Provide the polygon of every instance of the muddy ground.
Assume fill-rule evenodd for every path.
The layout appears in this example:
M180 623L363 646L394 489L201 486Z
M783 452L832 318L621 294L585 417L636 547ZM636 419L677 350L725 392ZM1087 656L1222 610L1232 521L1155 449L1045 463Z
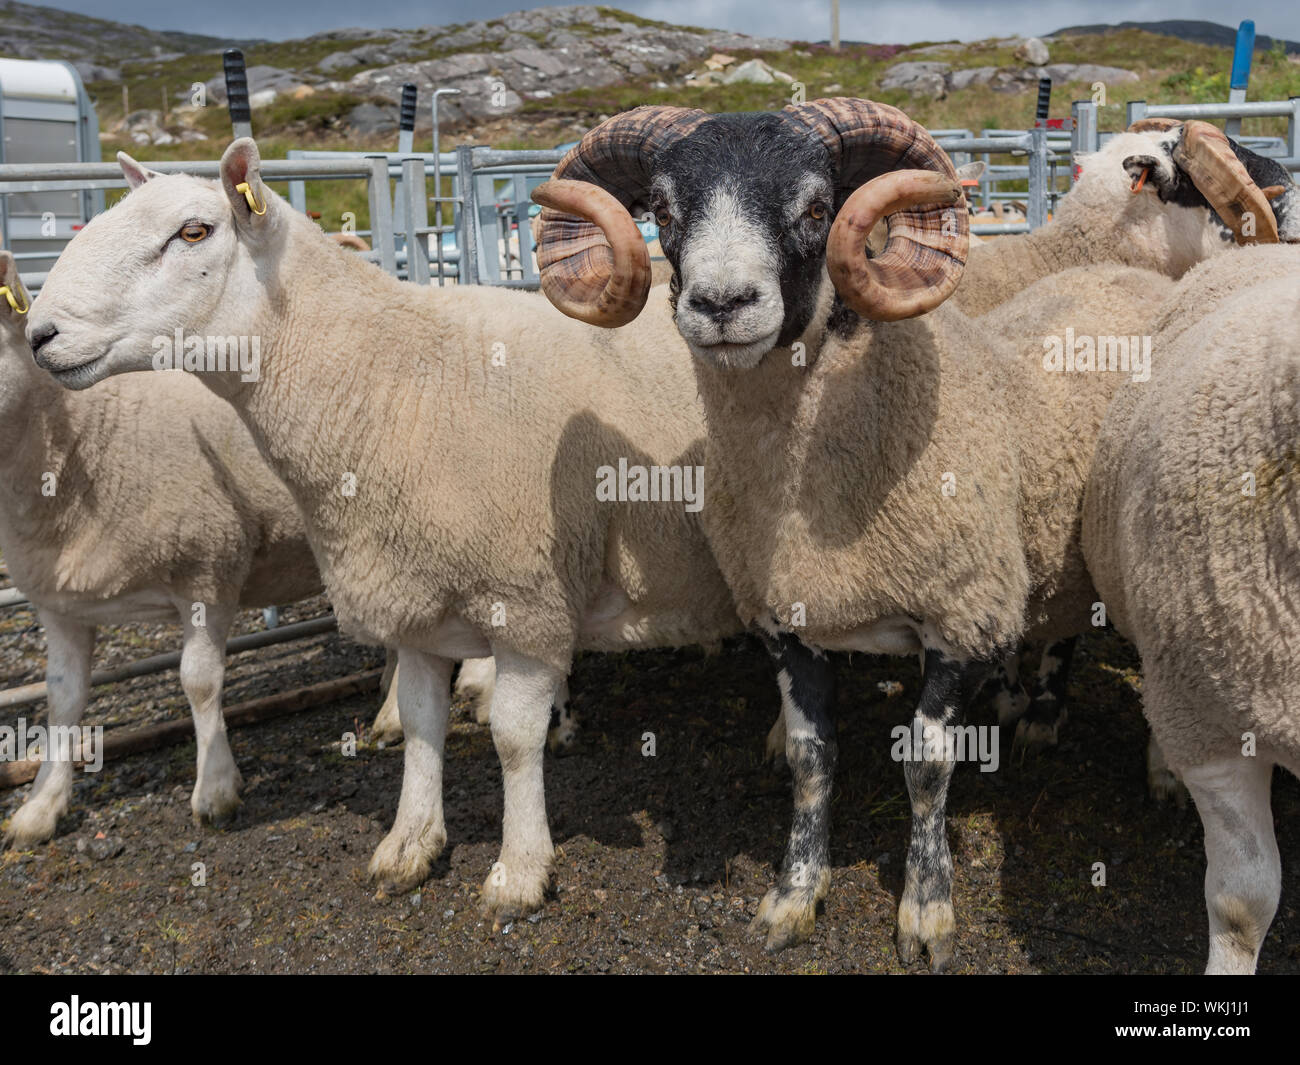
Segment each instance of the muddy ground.
M245 785L245 805L228 828L198 828L190 820L194 743L129 758L79 779L73 808L53 841L32 851L0 855L0 972L230 973L235 972L903 972L891 941L910 821L901 768L889 758L891 726L908 721L920 685L911 660L843 659L839 664L840 769L834 803L832 889L811 942L768 957L746 927L780 860L791 808L788 783L762 764L764 738L778 705L766 654L743 638L713 658L693 651L582 657L571 683L583 730L576 754L547 762L547 795L557 855L555 892L540 912L494 933L477 908L479 886L497 856L501 778L488 731L457 707L448 741L446 799L449 847L421 892L379 901L364 877L368 858L391 824L399 792L402 752L363 744L354 758L340 754L340 737L373 717L379 697L370 694L231 733ZM973 973L1195 973L1206 957L1201 829L1193 810L1153 804L1145 795L1144 736L1132 652L1112 634L1082 644L1071 688L1073 713L1057 749L1013 761L1006 735L997 772L959 767L948 808L959 938L955 971ZM236 656L231 663L228 702L381 665L382 653L330 636ZM1262 953L1261 972L1299 972L1300 785L1279 772L1273 801L1285 871L1282 903ZM88 720L118 728L189 714L174 672L100 690ZM30 612L0 612L0 685L40 680L42 638ZM174 629L132 625L99 644L97 666L179 646ZM0 794L0 819L10 816L26 787ZM286 621L322 612L316 601L289 610ZM987 699L975 709L976 724L995 720ZM1106 886L1092 886L1095 862L1105 862ZM645 732L655 734L655 757L641 754ZM203 863L206 885L193 886L194 863ZM240 627L258 628L260 616L249 613Z

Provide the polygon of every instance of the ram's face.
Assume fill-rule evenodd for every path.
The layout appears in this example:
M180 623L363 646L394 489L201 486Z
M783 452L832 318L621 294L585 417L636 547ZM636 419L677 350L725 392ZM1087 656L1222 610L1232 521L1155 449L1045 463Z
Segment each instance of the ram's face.
M821 145L772 115L726 115L705 123L663 153L655 166L650 205L660 226L660 241L674 272L673 289L678 329L696 357L723 368L750 369L774 346L791 344L807 327L827 281L824 266L826 241L835 212L834 185L829 155Z
M1123 166L1134 186L1140 181L1146 181L1164 204L1192 208L1211 207L1204 193L1175 161L1175 153L1182 131L1177 127L1161 135L1121 135L1135 139L1146 136L1151 147L1124 157ZM1231 149L1258 188L1266 191L1276 222L1280 242L1300 243L1300 189L1287 169L1275 159L1260 155L1230 139ZM1215 213L1212 217L1226 244L1233 241L1233 232Z

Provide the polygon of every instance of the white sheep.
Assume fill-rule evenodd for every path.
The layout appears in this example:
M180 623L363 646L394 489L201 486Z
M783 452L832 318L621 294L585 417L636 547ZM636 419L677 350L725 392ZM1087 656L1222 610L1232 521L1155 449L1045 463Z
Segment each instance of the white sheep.
M1118 264L1154 270L1177 279L1198 263L1254 236L1240 232L1243 210L1257 210L1258 240L1300 240L1300 189L1279 162L1244 149L1205 122L1191 122L1162 129L1139 128L1112 136L1099 151L1081 157L1082 176L1059 205L1052 220L1034 232L973 244L962 280L953 297L953 305L972 315L984 315L1013 295L1064 269L1104 264ZM1229 176L1233 185L1212 204L1187 171L1188 160L1203 159ZM1247 180L1258 190L1249 204L1239 205L1232 199ZM1234 224L1224 223L1215 206Z
M32 310L28 334L39 364L67 387L84 388L110 375L154 366L154 339L181 327L189 334L260 337L261 361L257 370L202 365L201 381L230 402L298 503L341 627L364 641L400 647L399 710L405 740L403 785L396 822L370 864L382 887L405 888L422 881L446 841L440 785L452 659L494 654L496 669L490 724L505 776L502 854L482 887L483 906L498 920L540 905L553 863L543 792L542 755L552 704L577 651L704 643L738 630L735 610L699 526L703 441L697 389L663 301L646 327L623 339L565 320L538 295L485 288L428 289L401 283L340 250L261 182L256 144L241 138L222 156L220 181L154 176L122 157L133 192L78 233L53 268Z
M1003 336L1022 339L1031 346L1073 324L1056 312L1070 305L1069 291L1076 286L1092 291L1123 266L1141 267L1179 278L1194 265L1252 239L1241 231L1242 211L1256 209L1263 239L1300 240L1300 188L1278 161L1247 150L1204 122L1161 121L1144 123L1111 138L1100 151L1081 157L1082 175L1049 223L1033 232L973 248L953 303L970 313L977 313ZM1016 741L1031 746L1056 742L1058 724L1064 719L1064 683L1074 639L1046 648L1032 699L1017 724ZM1148 779L1153 796L1181 796L1165 769L1162 756L1153 741L1148 750ZM1213 192L1214 178L1197 160L1212 157L1214 170L1226 172L1228 181ZM1087 466L1089 442L1082 432L1074 455ZM1202 181L1208 175L1214 205L1186 168L1190 167ZM1143 301L1151 296L1137 290L1105 297ZM1026 293L1018 311L1005 302L1020 293ZM999 720L1005 725L1010 716L1000 705ZM1239 204L1237 189L1250 200ZM1235 224L1225 223L1215 207Z
M0 301L0 542L14 583L30 598L47 636L48 725L79 726L88 702L94 632L98 625L140 620L179 621L184 635L179 679L192 708L197 740L197 777L190 804L196 820L220 822L239 805L240 776L227 740L221 705L226 636L239 609L290 602L320 593L321 584L300 519L287 491L260 458L248 432L228 408L183 374L124 379L105 390L83 395L66 392L35 366L24 335L26 299L12 254L0 250L0 281L15 302ZM11 819L7 839L25 848L51 837L71 798L74 767L70 761L46 757L25 803Z
M860 100L829 100L770 114L722 115L647 107L614 118L588 134L533 197L543 205L542 287L565 313L610 326L627 322L635 293L611 310L590 296L635 287L619 270L637 251L615 226L620 213L654 211L674 277L676 325L692 350L708 428L705 529L743 620L763 630L779 666L796 816L779 882L765 898L755 922L774 949L808 935L829 882L828 819L835 749L827 649L922 655L924 689L910 729L920 756L902 752L912 808L912 838L899 914L899 949L906 961L928 947L932 968L942 968L952 956L954 924L944 810L961 712L984 675L1025 638L1053 639L1088 629L1094 596L1078 543L1078 523L1091 446L1119 374L1044 373L1044 330L1106 336L1135 334L1172 282L1158 273L1132 268L1102 271L1089 289L1060 280L1058 307L1009 301L1000 327L941 305L959 284L965 259L967 222L952 164L925 131L895 109ZM867 235L880 217L889 218L890 242L879 257L863 256Z
M1096 451L1083 513L1083 546L1110 621L1136 645L1142 660L1144 710L1166 761L1189 789L1204 825L1207 862L1205 889L1210 931L1208 973L1252 973L1281 892L1281 869L1268 796L1274 764L1300 774L1300 353L1293 328L1300 313L1300 249L1286 246L1257 247L1199 265L1181 281L1154 329L1152 379L1124 385L1108 412Z

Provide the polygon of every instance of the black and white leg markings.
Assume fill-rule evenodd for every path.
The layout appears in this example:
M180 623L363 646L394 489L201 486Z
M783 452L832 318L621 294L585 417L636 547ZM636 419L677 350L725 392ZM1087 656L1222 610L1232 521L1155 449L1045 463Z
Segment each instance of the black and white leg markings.
M930 645L924 651L923 688L911 727L925 739L921 746L924 758L907 760L904 769L912 810L911 838L906 864L905 885L898 916L898 946L901 959L907 964L917 959L923 947L929 950L931 970L940 972L953 957L955 921L951 899L953 870L946 834L945 808L949 784L955 764L955 751L946 738L931 738L934 730L960 725L966 707L992 664L964 658Z
M785 754L793 782L794 817L784 862L777 884L763 899L752 926L756 932L766 933L766 949L776 951L806 939L813 930L817 905L829 888L829 817L837 749L832 712L834 697L834 667L823 651L803 645L792 633L762 633L762 638L777 668L786 728Z
M1016 726L1015 746L1031 749L1056 745L1058 738L1058 729L1067 721L1066 696L1072 659L1077 642L1076 636L1047 645L1044 649L1029 705L1024 715Z
M1018 649L1005 656L990 676L988 683L993 686L993 700L1000 727L1008 727L1017 721L1026 712L1029 702L1029 696L1019 678L1019 663L1020 653Z

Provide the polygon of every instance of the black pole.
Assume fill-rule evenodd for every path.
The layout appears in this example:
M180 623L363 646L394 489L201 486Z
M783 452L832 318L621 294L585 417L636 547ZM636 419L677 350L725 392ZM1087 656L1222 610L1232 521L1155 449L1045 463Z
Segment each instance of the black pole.
M226 87L228 109L235 138L252 137L251 112L244 56L241 50L233 48L223 51L223 65Z
M407 83L403 85L400 115L400 130L413 132L415 127L417 99L417 86L413 83Z
M1049 118L1052 82L1050 78L1040 78L1038 84L1038 93L1036 113L1036 121L1044 122Z

